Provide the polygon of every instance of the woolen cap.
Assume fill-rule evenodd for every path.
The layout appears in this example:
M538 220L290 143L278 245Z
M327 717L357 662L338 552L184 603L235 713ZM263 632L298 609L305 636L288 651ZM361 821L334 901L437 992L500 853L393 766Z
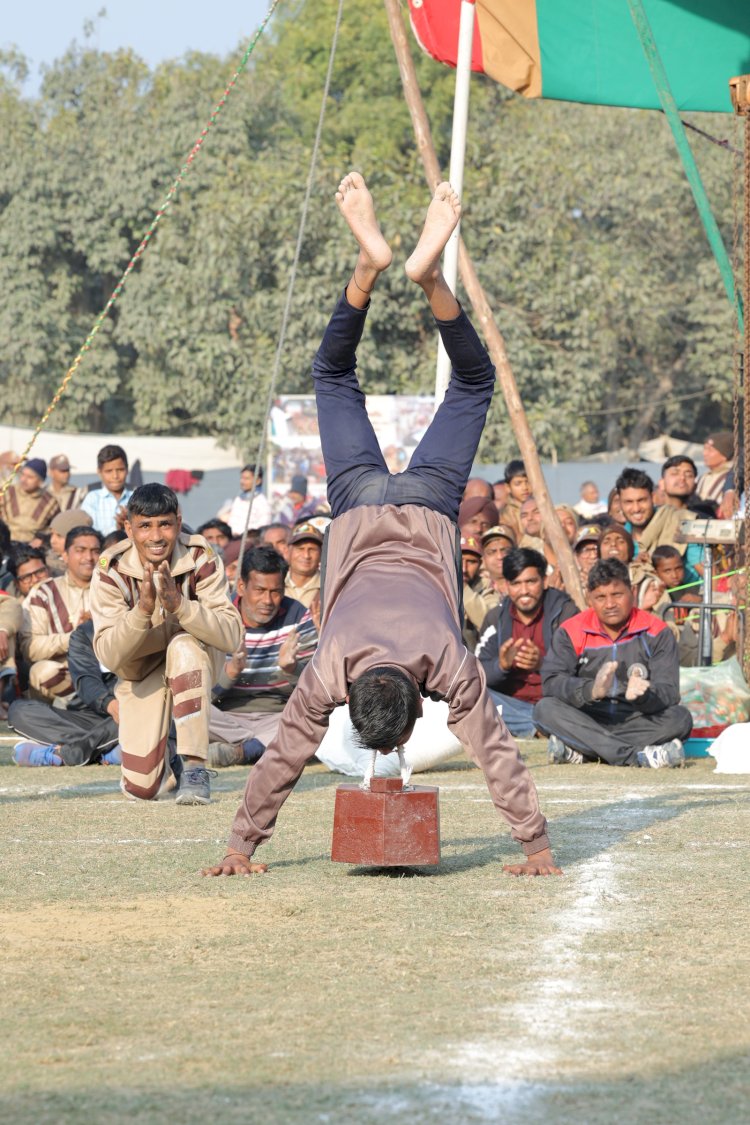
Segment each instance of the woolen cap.
M62 536L66 536L72 529L80 527L91 527L93 523L92 517L87 513L81 509L73 509L58 513L50 523L50 527L51 531Z
M731 460L734 455L734 436L732 432L728 431L721 431L715 433L709 434L706 440L712 444L723 455L726 460Z
M34 472L44 481L47 475L47 464L42 458L31 458L26 461L23 467L30 469Z
M292 477L289 491L297 493L305 497L307 496L308 483L307 478L303 475L295 475Z
M458 524L460 528L466 523L480 513L485 515L491 525L497 524L499 516L497 506L491 501L484 497L472 497L461 502L458 514Z

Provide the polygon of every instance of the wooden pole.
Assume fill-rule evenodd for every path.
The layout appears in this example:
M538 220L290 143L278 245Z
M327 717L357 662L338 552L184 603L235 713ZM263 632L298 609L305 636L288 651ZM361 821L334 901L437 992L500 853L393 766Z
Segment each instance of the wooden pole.
M545 482L536 447L507 354L504 340L495 321L488 301L464 242L459 238L459 274L476 316L480 322L505 400L510 420L551 547L557 559L566 589L581 610L586 604L581 579L572 548L563 530ZM406 101L411 115L417 148L423 164L429 188L433 192L442 177L401 14L399 0L384 0Z

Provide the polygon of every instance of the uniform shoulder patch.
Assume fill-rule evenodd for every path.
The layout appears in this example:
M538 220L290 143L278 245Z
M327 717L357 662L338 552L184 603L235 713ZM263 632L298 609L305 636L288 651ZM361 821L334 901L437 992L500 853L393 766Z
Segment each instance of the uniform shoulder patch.
M98 562L99 567L104 570L107 570L109 565L110 560L108 559L106 555L101 555Z

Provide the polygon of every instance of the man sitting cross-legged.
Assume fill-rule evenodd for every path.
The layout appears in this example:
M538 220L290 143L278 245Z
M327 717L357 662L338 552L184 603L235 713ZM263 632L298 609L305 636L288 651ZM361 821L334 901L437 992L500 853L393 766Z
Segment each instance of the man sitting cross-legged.
M437 186L418 245L406 265L407 276L424 290L454 369L447 393L405 472L391 474L381 453L355 372L357 350L375 282L391 261L392 253L379 228L369 191L358 172L343 179L335 198L360 247L355 270L334 311L313 365L320 432L334 522L328 527L321 642L284 711L277 735L251 772L222 863L205 870L206 875L248 875L265 867L250 860L257 846L270 837L280 809L323 738L332 709L349 701L351 720L364 746L387 753L407 742L421 709L421 692L446 699L450 708L449 727L483 767L492 798L526 852L526 861L507 868L513 874L545 875L557 873L533 781L488 695L480 666L462 645L456 519L494 388L494 370L484 347L444 279L438 260L460 217L459 200L448 183Z
M635 607L627 566L615 559L597 561L588 576L589 608L560 625L542 667L543 698L534 706L533 716L536 727L549 737L549 758L553 764L600 761L613 765L659 768L683 765L684 759L682 743L693 727L690 712L680 704L678 648L672 632L657 616Z
M208 764L218 766L256 762L276 734L283 710L317 643L317 633L310 610L284 593L287 563L271 546L252 548L244 553L236 603L243 621L244 635L240 649L225 663L214 690L210 719L210 738L220 740L209 747Z
M495 703L502 706L503 720L514 737L531 738L537 733L532 717L533 706L542 696L540 668L545 654L549 649L555 632L560 624L577 614L577 607L565 592L555 589L545 589L544 584L547 568L547 561L539 552L529 548L514 548L502 559L503 575L507 583L508 595L499 607L490 610L485 619L475 653L483 667L490 693Z
M122 752L122 789L130 798L156 799L168 765L168 736L172 716L175 722L177 750L186 763L177 799L180 804L206 804L210 799L210 779L204 763L207 756L210 695L227 653L238 650L242 636L240 617L230 598L222 563L203 537L182 535L177 497L171 489L155 483L139 486L129 499L125 527L128 538L103 553L92 584L91 608L95 627L94 650L99 660L118 676L119 733ZM165 785L174 784L170 769Z

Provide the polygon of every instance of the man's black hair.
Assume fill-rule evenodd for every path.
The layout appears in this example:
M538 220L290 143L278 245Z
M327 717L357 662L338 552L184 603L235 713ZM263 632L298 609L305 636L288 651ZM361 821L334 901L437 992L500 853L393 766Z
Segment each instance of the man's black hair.
M45 554L41 549L32 547L24 543L15 546L8 559L8 570L16 579L18 568L29 561L35 560L46 564Z
M114 444L104 445L98 452L97 457L97 466L100 470L105 464L120 459L123 461L127 469L128 461L127 455L122 447Z
M679 454L670 457L665 461L662 467L662 474L668 469L683 464L689 464L696 476L698 475L697 471L697 467L693 459L685 454Z
M509 484L514 477L526 477L527 473L523 460L515 459L507 463L505 470L505 483Z
M100 552L103 547L103 536L97 529L91 526L79 525L68 532L65 537L64 546L66 552L70 547L78 538L84 537L95 537L98 542Z
M677 558L684 563L683 557L677 548L672 545L666 544L657 547L651 553L651 557L654 567L659 560L668 560Z
M177 496L173 490L164 485L157 483L147 483L135 489L128 504L128 518L132 520L133 516L143 516L149 518L172 514L178 515L179 509L179 504Z
M263 574L281 574L284 581L288 570L288 565L285 559L270 545L253 546L243 553L240 572L243 583L247 582L252 571Z
M362 745L370 749L390 750L396 746L404 733L410 731L419 715L420 703L420 694L413 680L397 667L384 666L370 669L355 680L350 687L349 700L350 718Z
M228 523L218 518L213 518L201 524L196 530L196 534L204 534L205 530L215 529L230 540L233 538L232 529Z
M654 483L649 475L642 470L634 468L626 468L618 477L615 483L615 489L619 492L627 488L642 489L646 489L649 493L653 493Z
M290 526L280 522L272 522L258 529L261 539L265 533L270 530L278 530L280 529L288 533L287 541L291 538L292 530Z
M262 482L264 477L264 472L262 464L258 466L257 474L255 473L255 464L247 464L242 467L241 473L249 472L254 474L256 484Z
M594 564L589 573L587 583L587 589L591 591L614 582L622 582L630 588L630 578L627 566L619 560L612 558L600 560Z
M510 550L502 560L502 570L503 578L507 581L514 581L526 568L534 568L543 579L547 575L547 562L540 552L534 549L517 547Z
M122 528L118 528L107 535L103 540L102 549L106 550L110 547L128 538L127 534Z

